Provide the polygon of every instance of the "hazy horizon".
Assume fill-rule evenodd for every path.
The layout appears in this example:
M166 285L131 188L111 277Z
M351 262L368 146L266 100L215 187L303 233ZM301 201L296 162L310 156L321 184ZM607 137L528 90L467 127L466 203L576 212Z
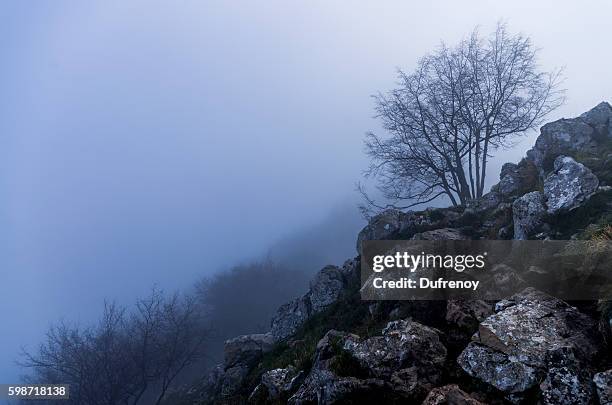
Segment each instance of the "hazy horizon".
M363 133L378 128L370 95L394 87L397 66L409 71L420 57L444 41L453 45L478 25L488 34L500 18L507 21L510 31L526 33L541 50L540 61L544 70L564 65L569 100L546 121L579 115L612 95L612 81L608 79L610 2L598 1L585 5L567 1L492 3L484 1L438 2L434 4L317 2L289 3L274 0L237 6L224 2L70 2L4 3L0 7L3 23L0 39L5 56L0 67L0 81L4 95L0 104L0 264L3 275L0 306L7 314L0 349L0 383L17 383L18 368L13 364L22 345L35 348L50 323L63 319L88 323L100 312L104 298L130 304L155 284L170 290L188 287L198 278L261 256L290 236L329 222L341 211L354 210L355 225L347 215L346 240L338 240L338 246L353 246L356 235L348 231L360 223L355 186L368 162L363 152ZM538 135L533 132L490 162L488 185L495 183L502 163L519 160Z

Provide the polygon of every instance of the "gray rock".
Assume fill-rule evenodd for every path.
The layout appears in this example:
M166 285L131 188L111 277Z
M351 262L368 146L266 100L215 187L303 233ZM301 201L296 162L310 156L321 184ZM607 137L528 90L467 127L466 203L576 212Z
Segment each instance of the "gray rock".
M496 189L492 188L492 191L488 193L477 199L469 200L465 207L469 210L473 210L474 212L485 211L497 208L500 203L502 203L503 197Z
M276 403L285 402L292 392L296 390L303 381L304 373L295 369L292 365L286 368L273 369L262 374L261 381L249 398L249 402L254 403Z
M595 337L596 323L590 318L564 302L532 288L528 288L523 291L511 297L504 308L481 323L479 329L479 342L489 347L511 356L517 360L536 367L545 367L550 354L558 350L571 348L579 359L587 363L591 362L599 347Z
M593 381L595 385L600 404L605 405L612 404L612 369L606 371L595 374Z
M470 396L469 394L460 389L458 385L452 384L436 388L430 391L426 398L421 405L484 405L483 403Z
M226 369L233 367L239 364L251 366L258 362L264 354L272 349L274 342L273 334L267 333L265 334L252 334L239 336L225 341L224 346L224 365Z
M485 382L504 392L511 393L522 392L536 385L539 380L539 370L535 368L516 360L505 354L482 345L472 342L467 347L461 354L458 359L458 363L468 374Z
M596 131L600 135L606 135L612 138L612 108L608 102L602 102L589 111L581 115L580 118L588 124L592 126Z
M540 135L539 135L533 148L527 152L527 158L533 162L539 170L541 175L550 170L553 162L556 157L563 154L573 154L577 152L596 152L597 144L593 137L595 130L588 124L580 119L562 119L542 126Z
M502 301L497 308L498 312L481 323L472 343L463 351L458 360L459 365L469 374L486 382L505 392L518 393L535 386L547 374L557 369L558 375L550 374L550 384L545 387L559 386L561 380L567 380L567 376L561 372L561 367L577 367L590 364L600 349L596 334L596 322L564 302L534 289L529 288L507 300Z
M446 357L446 348L442 345L438 331L415 322L402 320L389 323L380 336L363 339L356 335L331 330L318 342L311 371L300 388L289 400L289 404L306 404L367 403L409 401L420 401L439 380L443 370Z
M295 299L281 306L277 311L272 320L271 327L271 333L275 341L282 340L294 334L301 325L307 320L310 315L310 300L304 296Z
M413 217L412 213L407 213L394 209L388 209L371 218L367 226L362 229L358 235L356 246L358 253L361 253L361 242L368 240L381 240L388 239L408 229L413 225L412 221Z
M389 379L395 371L414 367L419 381L422 385L436 384L441 376L443 365L446 359L447 351L440 339L440 332L434 329L410 320L391 321L382 332L382 336L376 336L363 340L354 336L350 336L345 339L343 349L353 357L372 375L378 378Z
M345 284L344 276L342 270L335 266L325 266L315 277L310 285L310 289L308 293L308 297L310 301L312 313L316 313L321 311L336 301L342 294Z
M384 381L377 379L370 378L366 379L360 379L348 376L344 377L338 376L329 370L319 369L313 369L306 380L294 395L290 397L287 403L291 405L309 405L314 404L323 405L361 403L376 403L391 395L389 387Z
M569 211L578 207L597 191L599 184L597 177L584 165L567 156L558 156L554 162L554 170L546 178L544 182L544 193L549 214L555 214L561 212Z
M500 178L500 182L498 183L497 190L502 194L508 196L516 194L520 190L521 186L521 180L519 168L518 164L510 163L506 163L501 167Z
M467 236L463 235L461 231L457 229L453 228L443 228L441 229L432 230L419 233L415 234L412 238L414 240L464 240L469 239Z
M514 227L514 239L520 240L524 240L543 223L543 219L546 213L546 208L544 204L544 198L543 194L537 191L534 191L526 194L515 200L512 207Z
M587 405L592 403L593 394L588 374L579 372L575 367L554 367L549 370L545 379L540 385L541 395L541 402L545 405Z

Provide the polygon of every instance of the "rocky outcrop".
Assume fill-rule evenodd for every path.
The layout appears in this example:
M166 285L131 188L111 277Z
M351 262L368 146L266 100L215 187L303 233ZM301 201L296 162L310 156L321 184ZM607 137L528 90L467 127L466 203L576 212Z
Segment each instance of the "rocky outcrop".
M538 191L533 191L522 196L514 201L512 208L514 228L514 239L523 240L528 238L530 234L541 226L546 212L546 208L544 204L544 195Z
M482 403L612 404L612 370L604 371L610 364L609 347L604 346L605 336L609 336L609 313L598 320L592 305L581 304L580 310L560 300L529 288L505 300L483 301L460 300L416 302L360 301L360 255L340 267L327 266L317 273L305 294L280 307L272 319L270 332L263 335L247 335L226 341L225 363L215 368L197 390L204 403L245 403L247 396L251 404L277 404L412 403L478 405ZM562 228L585 228L612 211L604 190L612 181L612 106L602 103L578 118L560 120L544 125L535 145L518 164L507 163L502 167L499 183L493 186L490 192L459 207L435 208L412 212L388 209L373 217L357 237L357 252L364 241L391 239L437 240L488 239L562 239L572 236ZM503 263L489 269L498 294L522 289L528 283ZM347 329L361 334L329 330L340 322L345 326L344 313L359 326ZM274 368L266 369L272 346L282 353ZM577 217L590 221L575 227ZM603 323L608 329L602 332L597 327ZM589 217L594 206L598 216ZM314 349L312 344L324 333Z
M458 362L464 371L506 393L521 393L542 383L541 390L545 398L549 397L552 402L562 392L584 392L584 397L589 399L590 391L584 375L578 374L571 370L578 370L591 363L600 349L596 334L596 322L564 302L533 289L530 288L497 305L499 312L487 318L481 323L472 343L459 355Z
M554 169L546 178L544 182L544 194L549 214L556 214L560 212L569 211L578 207L597 191L599 185L599 181L592 171L582 164L577 162L573 158L566 156L558 156L554 162Z

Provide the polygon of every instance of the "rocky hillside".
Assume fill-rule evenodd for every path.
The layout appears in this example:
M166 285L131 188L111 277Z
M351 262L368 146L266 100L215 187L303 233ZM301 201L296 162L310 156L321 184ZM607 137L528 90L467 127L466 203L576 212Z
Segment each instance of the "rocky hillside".
M328 266L322 269L312 281L307 293L280 307L273 319L269 333L235 337L225 343L225 360L198 384L175 394L171 403L206 404L353 404L370 403L479 404L483 403L612 404L611 309L607 302L565 302L530 288L499 302L471 301L391 301L369 302L360 300L360 245L363 240L399 239L612 239L612 107L607 103L602 103L575 119L563 119L544 125L535 145L518 164L508 163L503 166L499 182L483 197L463 207L407 212L388 210L374 217L357 237L357 257L346 261L342 267Z

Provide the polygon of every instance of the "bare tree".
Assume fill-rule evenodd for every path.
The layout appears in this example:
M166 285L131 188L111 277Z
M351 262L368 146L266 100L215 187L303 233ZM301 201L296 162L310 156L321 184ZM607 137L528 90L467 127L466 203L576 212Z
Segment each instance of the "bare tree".
M387 93L375 96L377 116L388 134L385 138L369 132L365 141L366 151L373 161L365 174L379 179L378 187L384 197L392 202L385 207L375 203L360 186L367 208L406 208L445 196L456 206L483 195L488 161L493 150L511 145L513 138L539 126L545 116L564 102L564 90L560 89L561 69L543 73L537 66L537 51L527 36L509 34L505 25L500 23L489 38L483 39L476 28L469 38L452 47L442 44L438 50L420 60L414 72L410 74L399 71L399 87Z
M29 382L70 384L70 403L93 405L138 404L145 400L149 403L161 403L172 384L180 373L201 356L207 333L203 330L199 312L192 298L175 295L166 298L161 291L154 289L150 296L137 302L135 311L128 315L125 309L112 304L106 304L102 318L96 327L82 329L62 323L51 328L47 334L47 338L36 353L24 353L23 365L34 370Z

